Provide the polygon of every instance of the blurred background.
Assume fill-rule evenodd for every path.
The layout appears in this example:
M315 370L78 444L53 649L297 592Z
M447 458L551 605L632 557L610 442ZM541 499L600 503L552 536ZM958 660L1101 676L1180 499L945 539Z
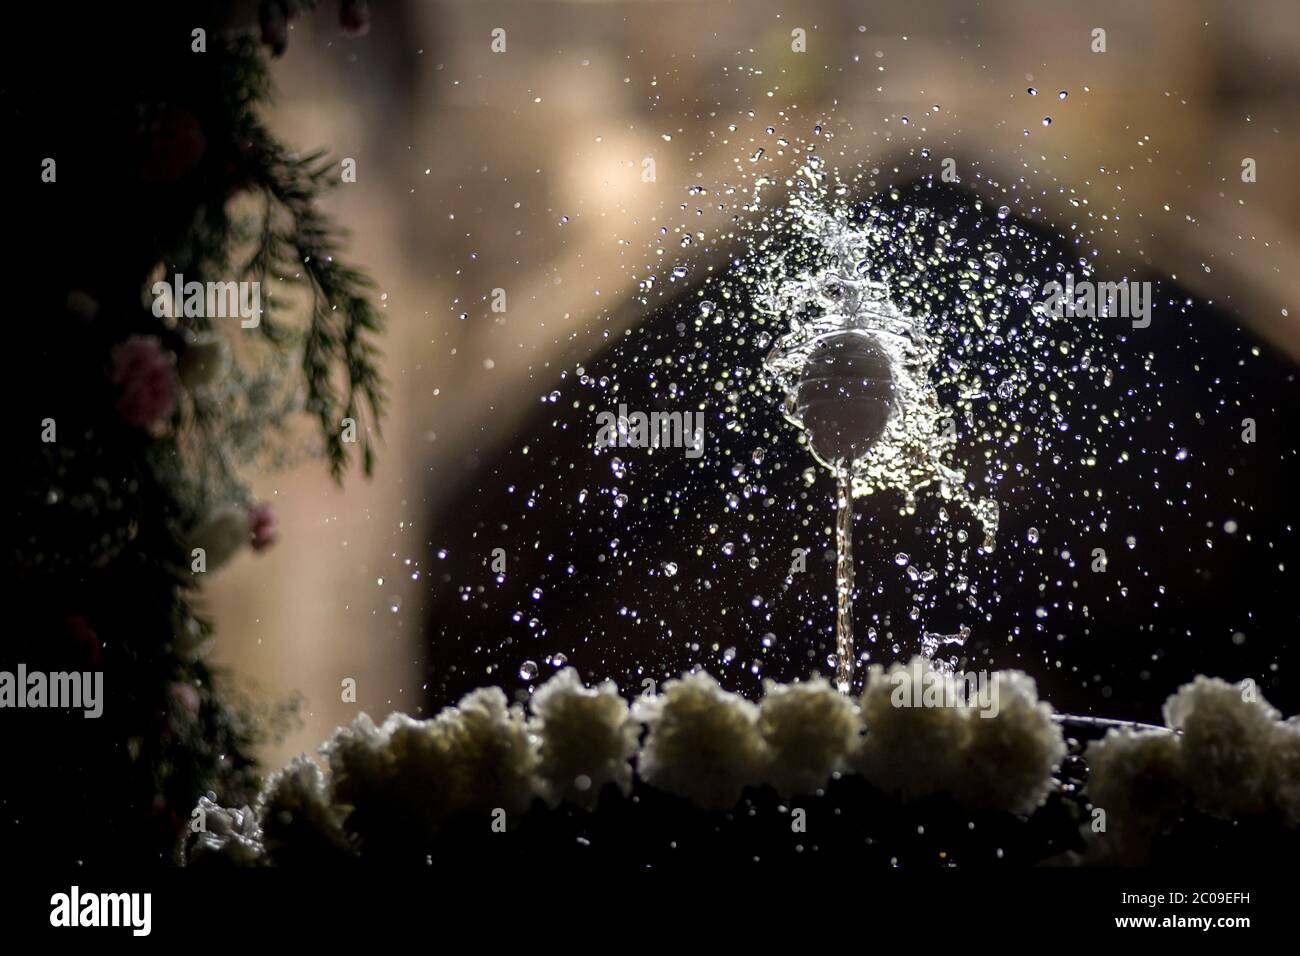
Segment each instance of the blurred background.
M301 696L301 723L265 757L273 764L316 745L359 711L428 710L431 659L445 665L438 608L457 601L468 567L451 570L437 558L446 536L436 517L476 502L490 465L529 442L541 396L648 316L637 285L685 259L700 273L728 262L727 225L735 210L692 201L690 189L741 189L760 146L771 178L793 170L797 153L774 145L782 130L833 129L836 164L870 171L865 185L881 188L937 171L941 157L956 158L963 186L1061 235L1110 273L1159 275L1214 308L1214 320L1240 324L1286 362L1300 358L1295 243L1300 227L1300 186L1293 174L1300 86L1300 20L1289 0L1064 4L1033 2L647 2L388 2L375 3L369 36L344 39L328 16L300 17L274 73L279 93L271 125L288 142L356 160L357 178L325 199L328 210L351 229L350 257L374 275L388 323L385 366L392 399L374 479L334 487L314 464L256 480L258 496L273 503L282 522L279 546L229 565L205 591L219 634L215 656L264 694ZM683 249L682 222L689 228L723 238ZM340 681L356 678L357 702L341 701ZM806 31L806 53L790 49L794 29ZM1245 158L1255 160L1257 182L1241 181ZM506 291L506 311L492 311L494 288ZM1105 52L1092 52L1096 28L1105 29ZM497 29L504 30L504 52L492 51ZM495 680L479 668L469 684Z

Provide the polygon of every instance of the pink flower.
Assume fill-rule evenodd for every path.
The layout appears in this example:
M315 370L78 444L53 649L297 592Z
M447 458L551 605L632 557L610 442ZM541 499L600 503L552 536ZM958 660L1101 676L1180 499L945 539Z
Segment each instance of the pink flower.
M260 504L249 509L249 520L253 550L260 551L273 544L276 538L276 528L277 520L274 512L270 505Z
M345 36L352 37L365 36L370 30L370 12L367 0L343 0L340 9L340 26Z
M158 337L135 335L113 348L111 354L111 382L121 389L116 408L123 421L130 425L157 433L165 423L175 406L179 389L179 382L174 365L174 356L163 349Z
M190 682L176 681L169 684L169 692L176 705L182 710L192 716L197 716L201 706L201 698L197 689Z

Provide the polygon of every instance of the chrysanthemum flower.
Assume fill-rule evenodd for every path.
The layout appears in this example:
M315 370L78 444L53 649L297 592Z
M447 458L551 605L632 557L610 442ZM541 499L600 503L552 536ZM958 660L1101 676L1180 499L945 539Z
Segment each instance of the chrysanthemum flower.
M1181 688L1163 705L1168 727L1182 731L1181 746L1185 774L1197 808L1212 815L1228 818L1262 811L1267 798L1268 752L1279 715L1277 711L1248 687L1230 684L1222 679L1199 676Z
M258 800L257 811L264 846L268 855L277 863L290 863L329 860L348 850L348 840L343 829L339 811L331 804L319 766L305 755L300 755L268 779Z
M967 805L1025 815L1030 814L1043 803L1056 786L1054 774L1068 752L1062 731L1053 719L1051 706L1038 700L1036 685L1032 678L1020 671L999 671L989 675L997 707L996 716L982 716L980 711L968 707L969 732L956 794Z
M765 760L765 748L757 726L758 708L753 704L723 689L714 678L703 671L665 682L661 694L651 698L637 698L633 713L649 726L649 734L640 757L639 770L644 780L665 791L691 799L698 806L705 809L726 809L736 805L746 785L757 782Z
M614 683L609 680L594 688L585 688L575 668L565 668L556 674L533 694L531 706L534 715L528 726L540 745L540 761L537 772L538 791L552 807L566 800L586 809L594 809L603 786L613 782L626 796L631 790L633 775L630 761L637 748L639 727Z
M766 695L759 706L758 727L768 750L763 778L783 796L812 793L826 785L831 774L842 769L847 756L857 745L862 730L855 703L837 691L823 678L804 682L782 685L769 680L765 682Z
M967 712L951 676L938 671L925 658L916 658L907 665L895 664L886 672L879 664L869 667L860 709L867 733L853 759L854 767L877 789L909 800L944 791L954 792L958 785L965 750L971 733ZM924 700L924 683L942 689L943 706L911 706Z

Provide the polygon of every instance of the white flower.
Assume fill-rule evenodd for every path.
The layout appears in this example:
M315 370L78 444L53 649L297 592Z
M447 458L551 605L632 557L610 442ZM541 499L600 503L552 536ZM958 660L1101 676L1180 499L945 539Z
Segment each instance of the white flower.
M508 821L527 810L532 798L532 780L538 764L536 746L528 733L522 710L508 706L506 696L500 688L488 687L468 693L454 709L445 710L438 718L453 728L455 747L453 755L461 789L458 795L460 807L506 810Z
M689 798L702 809L726 809L735 805L747 784L757 783L764 760L764 745L757 727L757 706L725 690L706 672L698 672L663 684L663 693L653 698L637 698L633 713L649 726L649 735L640 757L639 770L644 780L664 791Z
M909 800L945 791L968 806L1026 815L1035 811L1055 786L1054 773L1066 753L1063 735L1052 719L1051 707L1038 701L1034 681L1018 670L988 674L990 699L967 703L967 687L954 675L937 670L929 660L918 656L906 665L895 664L886 672L877 664L869 669L861 706L866 735L853 761L860 772L875 788Z
M1212 815L1228 818L1263 811L1267 796L1268 752L1279 717L1278 712L1264 701L1249 699L1245 687L1231 684L1220 679L1197 676L1192 683L1183 686L1165 702L1164 713L1167 726L1183 731L1181 742L1185 776L1193 793L1197 808Z
M532 778L538 759L520 710L508 706L503 690L493 687L470 692L454 707L447 708L432 720L415 720L400 713L391 714L379 728L363 713L347 728L340 728L322 750L329 758L333 801L346 813L346 828L362 842L397 850L414 838L417 842L432 840L448 817L469 810L504 810L509 824L527 809L532 797Z
M943 791L955 792L961 775L963 756L971 733L967 707L957 703L961 698L952 677L935 669L926 658L916 657L908 665L894 664L887 673L879 664L869 667L861 703L862 718L867 733L853 759L857 769L876 789L911 800ZM923 706L927 687L942 693L943 705Z
M256 866L264 863L265 859L256 817L248 807L238 809L221 807L206 797L199 797L196 819L203 829L195 835L187 854L187 862L191 865Z
M372 792L382 781L391 776L387 755L388 733L378 730L369 715L363 712L356 717L350 725L337 728L331 738L320 746L319 750L327 758L331 771L330 787L332 800L340 806L355 808L366 803Z
M432 720L417 720L400 713L390 714L378 731L384 739L384 785L415 815L421 819L423 831L434 834L444 819L461 808L464 803L457 765L458 747L455 708L448 708Z
M766 694L759 707L758 728L768 750L764 778L783 796L812 793L826 784L831 774L843 768L845 758L857 745L861 730L861 723L854 702L838 692L821 677L807 682L781 685L769 680L765 682Z
M400 852L402 847L434 838L445 818L458 807L458 790L453 753L455 745L445 721L419 721L394 713L378 729L364 712L350 726L337 729L332 739L321 747L330 764L332 801L345 816L346 829L358 842L364 852Z
M991 673L993 700L997 701L996 716L985 717L980 710L968 709L969 735L956 794L967 805L1027 815L1039 807L1056 786L1054 774L1068 751L1061 729L1053 719L1051 706L1038 700L1035 681L1020 670Z
M1269 795L1271 803L1281 814L1287 825L1293 827L1300 826L1300 717L1293 717L1288 721L1278 723L1273 730L1269 751Z
M607 681L595 688L585 688L576 670L565 667L534 693L531 706L534 716L528 728L540 740L540 761L537 772L539 792L552 807L565 800L587 809L594 809L604 784L613 783L626 795L631 791L633 775L630 761L637 749L639 727L613 681Z
M1133 865L1145 862L1152 838L1163 823L1169 820L1183 808L1187 797L1180 738L1172 733L1111 729L1101 740L1090 742L1084 754L1090 773L1085 789L1095 809L1103 812L1105 817L1094 817L1087 825L1105 862ZM1104 829L1094 830L1093 823L1104 824Z
M339 812L331 805L320 767L305 755L301 755L268 779L258 800L257 811L262 833L262 841L268 855L280 862L279 857L318 859L348 849L348 841L342 828Z
M1278 712L1265 701L1250 694L1246 685L1234 685L1220 679L1199 676L1168 698L1163 709L1167 725L1182 735L1110 731L1103 740L1090 745L1085 755L1091 772L1087 791L1095 806L1107 811L1107 831L1098 837L1105 862L1143 862L1151 839L1161 823L1189 803L1199 811L1231 820L1276 809L1288 826L1300 825L1300 721L1280 722Z

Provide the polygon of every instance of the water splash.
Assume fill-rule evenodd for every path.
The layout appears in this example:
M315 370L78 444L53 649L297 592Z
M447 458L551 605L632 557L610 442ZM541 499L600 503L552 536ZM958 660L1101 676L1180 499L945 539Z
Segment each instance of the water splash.
M940 497L966 508L982 527L984 551L994 550L1000 510L995 499L976 497L967 487L964 473L951 462L958 436L952 412L941 408L932 375L941 355L937 344L927 332L925 318L905 313L890 298L888 284L872 277L888 259L888 244L893 230L880 214L862 226L848 221L843 211L832 211L795 200L789 206L794 225L806 240L823 247L823 262L790 278L777 269L765 270L759 282L758 310L789 320L790 332L779 339L764 365L783 392L784 414L796 427L806 427L795 406L799 380L812 354L828 336L850 330L868 335L888 358L894 381L894 407L881 438L870 451L850 463L853 498L891 490L902 495L907 510L914 510L917 493L935 485ZM831 469L836 463L820 462Z
M789 275L785 258L755 260L768 263L756 282L758 310L776 320L788 318L790 331L780 338L765 360L765 369L781 392L786 420L809 433L812 427L801 396L809 370L829 344L855 334L869 341L871 350L886 359L890 383L887 416L878 437L848 454L843 441L828 443L837 450L833 456L810 434L808 443L815 458L835 474L837 483L836 682L842 693L851 691L854 667L852 522L853 498L886 492L900 493L906 513L915 511L918 492L933 487L940 498L965 508L982 529L982 551L994 551L1000 512L996 499L973 495L962 470L951 461L958 437L952 413L941 407L934 379L940 353L923 312L913 315L891 300L889 283L878 277L893 274L891 256L896 246L895 223L875 209L865 223L852 221L844 207L828 208L799 193L787 207L785 222L800 240L791 245L802 262L798 273ZM964 645L971 629L963 623L954 635L922 634L921 651L932 658L941 645ZM865 393L852 401L869 402L880 398ZM1000 264L991 252L989 264Z

